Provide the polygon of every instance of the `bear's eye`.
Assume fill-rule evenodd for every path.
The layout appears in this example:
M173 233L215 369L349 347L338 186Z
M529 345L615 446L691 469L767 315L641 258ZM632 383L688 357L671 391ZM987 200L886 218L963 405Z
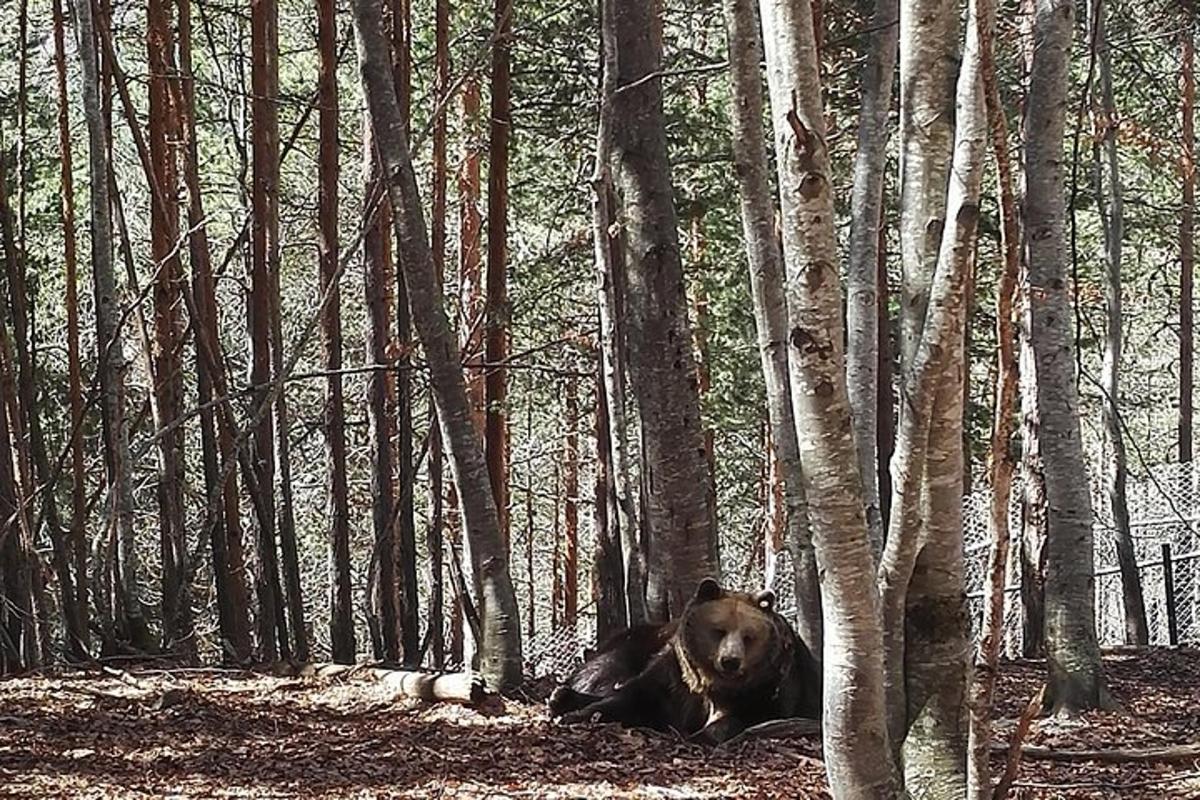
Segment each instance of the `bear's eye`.
M721 628L714 628L712 632L715 639L719 639L723 638L726 634L725 630Z
M753 636L749 634L743 635L743 641L746 646L748 646L752 644L754 640Z

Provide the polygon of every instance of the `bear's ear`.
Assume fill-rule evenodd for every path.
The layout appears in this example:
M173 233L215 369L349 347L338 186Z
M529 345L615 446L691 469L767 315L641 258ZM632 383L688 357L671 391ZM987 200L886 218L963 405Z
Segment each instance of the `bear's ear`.
M714 578L705 578L699 584L695 593L694 600L698 602L707 602L718 599L724 595L724 591Z
M759 593L755 597L755 603L761 608L767 610L773 610L776 598L775 593L771 590L767 589Z

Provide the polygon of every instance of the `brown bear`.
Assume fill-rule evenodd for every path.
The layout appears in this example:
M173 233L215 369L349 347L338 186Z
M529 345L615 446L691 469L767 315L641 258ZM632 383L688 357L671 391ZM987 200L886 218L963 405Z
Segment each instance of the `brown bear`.
M773 593L749 594L724 590L715 580L705 578L677 621L658 626L638 626L607 641L550 699L551 711L566 724L591 720L617 722L628 726L670 731L711 743L720 743L763 721L800 717L819 719L821 706L821 674L819 664L789 624L774 608Z

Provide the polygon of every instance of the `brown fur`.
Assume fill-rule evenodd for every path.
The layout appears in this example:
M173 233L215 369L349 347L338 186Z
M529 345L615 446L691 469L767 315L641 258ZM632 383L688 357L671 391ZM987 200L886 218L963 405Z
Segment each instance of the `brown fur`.
M550 704L566 723L595 719L615 721L630 726L672 730L710 742L723 741L752 725L772 719L795 717L820 718L820 666L788 623L773 609L774 597L768 592L755 595L726 591L711 579L703 581L677 621L655 629L635 629L602 647ZM580 688L597 687L601 696L575 690L576 683ZM656 653L652 649L657 642L667 642ZM629 670L641 670L629 678Z

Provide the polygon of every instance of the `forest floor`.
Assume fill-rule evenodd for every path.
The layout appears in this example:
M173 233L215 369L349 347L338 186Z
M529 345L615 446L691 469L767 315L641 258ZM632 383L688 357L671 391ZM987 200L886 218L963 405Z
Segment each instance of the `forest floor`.
M0 798L313 798L436 797L609 798L826 798L819 738L753 739L714 751L659 735L605 726L560 727L552 723L542 705L494 699L482 708L397 702L378 683L352 675L338 679L284 678L224 670L139 670L126 673L57 672L0 681ZM1200 652L1159 650L1105 657L1110 686L1126 713L1097 712L1075 722L1035 721L1027 744L1055 750L1147 748L1200 742ZM1011 798L1200 798L1200 756L1174 757L1109 764L1093 760L1024 759ZM1003 738L1038 687L1044 669L1038 662L1005 664L996 707Z

